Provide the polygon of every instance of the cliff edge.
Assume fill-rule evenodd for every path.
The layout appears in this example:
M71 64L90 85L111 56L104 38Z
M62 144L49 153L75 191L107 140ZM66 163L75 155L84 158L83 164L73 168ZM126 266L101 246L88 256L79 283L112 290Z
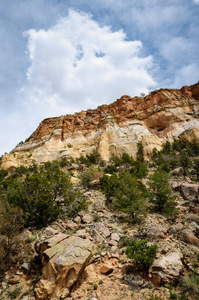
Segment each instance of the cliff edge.
M156 147L159 151L163 142L177 138L189 141L194 139L199 143L199 83L189 86L185 86L180 89L160 89L152 92L148 95L144 97L137 97L123 96L112 104L99 106L97 109L84 111L72 115L68 115L57 117L44 119L33 133L23 144L16 147L10 154L6 154L2 157L1 168L10 169L22 165L28 166L34 161L40 164L50 160L72 157L74 158L91 153L93 150L97 150L103 160L108 161L111 154L119 155L125 152L134 157L137 151L137 142L141 140L144 147L144 153L146 161L152 154L152 150Z

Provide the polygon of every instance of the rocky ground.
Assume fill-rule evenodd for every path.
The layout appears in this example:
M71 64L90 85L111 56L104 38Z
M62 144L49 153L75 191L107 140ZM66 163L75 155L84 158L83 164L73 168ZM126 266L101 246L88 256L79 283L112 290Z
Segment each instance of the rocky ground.
M198 186L185 181L183 183L173 182L172 187L176 194L179 208L179 216L174 222L169 221L163 216L156 213L148 215L146 219L138 224L122 222L122 213L108 209L105 204L105 197L99 190L95 189L84 191L84 195L87 199L88 211L79 213L75 218L70 220L62 218L40 231L31 229L26 231L20 236L24 261L22 265L20 259L5 275L0 287L0 299L20 299L24 300L43 299L68 299L103 300L134 299L138 300L145 299L176 299L183 294L179 283L183 275L191 271L199 275L196 257L199 252L199 239L197 238L199 230L198 204L194 202L193 194L198 192ZM157 256L148 273L135 271L132 266L132 260L128 259L125 253L125 248L122 242L124 237L138 239L147 239L149 243L158 245ZM179 299L196 299L189 297Z

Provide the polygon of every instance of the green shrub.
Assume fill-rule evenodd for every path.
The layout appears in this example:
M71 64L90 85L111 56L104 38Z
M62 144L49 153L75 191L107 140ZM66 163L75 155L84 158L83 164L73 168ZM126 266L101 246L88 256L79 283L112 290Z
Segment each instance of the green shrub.
M115 172L117 172L117 169L115 165L108 165L104 170L105 173L112 174Z
M133 165L132 164L134 163L134 159L128 154L127 153L123 153L120 157L113 155L111 156L111 160L114 164L115 167L121 166L125 164Z
M79 211L88 209L87 208L86 199L82 194L81 192L72 192L67 196L69 197L66 197L64 202L66 210L66 215L69 217L73 217L77 215Z
M98 164L100 161L100 156L98 152L96 151L98 150L93 150L93 152L89 154L86 155L86 157L82 155L81 155L79 159L78 159L81 164L86 164L84 165L91 166L93 164Z
M65 204L69 213L73 215L85 206L85 199L82 198L80 194L73 191L73 187L68 176L61 170L58 161L51 162L46 162L43 166L39 167L35 165L32 166L22 174L23 173L17 171L4 179L2 183L2 187L0 190L0 197L11 206L21 208L23 212L23 218L25 222L25 226L33 226L40 227L45 226L50 222L56 220L61 211L60 206L60 198Z
M172 191L169 185L169 176L166 172L161 170L158 170L154 172L154 174L149 177L150 181L148 182L150 190L150 200L154 205L155 209L160 212L163 212L172 213L176 205L176 202L174 201L176 197L172 195Z
M142 217L146 216L147 210L146 200L141 189L139 184L136 178L129 173L125 172L120 174L117 180L117 184L113 191L113 204L114 208L115 208L126 213L130 215L131 217L135 222L139 221Z
M180 295L179 298L179 300L189 300L189 298L185 295Z
M192 297L192 299L196 300L199 299L199 275L193 274L188 274L190 275L185 275L182 280L182 287L184 291L189 293Z
M0 171L0 182L3 181L4 178L8 175L8 171L3 169L1 170Z
M3 272L9 268L13 263L13 257L21 253L21 241L18 237L18 235L23 228L24 225L23 212L20 208L16 207L15 207L4 201L0 201L0 236L0 250L0 273Z
M180 150L186 149L187 146L185 142L179 139L174 139L172 146L172 149L178 151L182 151Z
M112 205L114 208L124 212L130 215L133 221L138 221L147 214L146 198L145 195L146 191L145 186L141 182L137 180L137 178L128 172L123 172L118 175L114 172L111 176L105 175L100 178L100 185L102 192L106 195L108 203L112 200Z
M101 280L100 279L99 284L103 284L103 280Z
M160 298L159 297L155 295L151 295L149 299L148 297L147 300L160 300Z
M100 186L101 190L106 196L108 202L109 202L111 198L114 194L114 190L117 186L118 180L118 176L114 172L111 176L105 175L103 175L100 179Z
M180 167L181 165L183 169L183 173L185 177L188 174L189 168L191 165L190 157L185 150L183 150L180 155Z
M26 243L33 243L31 242L35 241L36 237L34 236L30 236L26 239Z
M173 299L177 299L178 297L176 293L170 293L170 298Z
M100 216L98 214L94 214L93 216L93 220L94 222L98 222L100 220Z
M195 174L197 179L199 182L199 159L195 159L194 161L192 173L194 176Z
M147 176L148 174L148 170L145 164L142 162L138 160L136 161L132 164L131 170L130 168L130 173L137 177L137 178L141 179Z
M193 268L196 269L198 268L198 263L194 262L192 265Z
M89 188L91 183L94 179L94 175L96 170L91 166L92 167L87 168L81 175L80 177L81 183L84 188Z
M60 161L59 164L60 162L60 167L64 168L65 167L69 165L69 161L65 158L67 157L63 157Z
M137 145L137 161L144 162L144 155L142 142L138 142Z
M168 141L167 140L165 144L163 144L162 151L163 154L171 154L172 148L172 146L170 142Z
M137 242L132 240L126 250L127 257L133 259L134 263L136 267L140 267L146 269L150 268L149 267L153 262L156 256L157 248L159 246L155 245L148 246L146 240L140 241Z

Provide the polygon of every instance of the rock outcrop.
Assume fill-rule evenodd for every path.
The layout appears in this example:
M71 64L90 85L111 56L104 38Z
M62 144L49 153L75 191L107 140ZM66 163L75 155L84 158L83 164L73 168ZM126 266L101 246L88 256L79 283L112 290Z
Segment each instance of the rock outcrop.
M119 155L125 152L134 157L136 156L137 148L137 141L143 141L145 159L148 159L152 154L153 148L161 149L162 142L178 137L186 141L194 139L199 143L199 83L191 86L185 86L179 90L177 89L162 89L155 91L144 97L137 97L123 96L115 102L109 105L103 105L93 110L82 111L73 115L67 115L43 120L33 134L28 138L24 144L16 147L11 154L7 154L3 156L1 167L7 169L22 165L30 165L34 159L38 163L42 163L48 160L59 159L63 157L72 157L74 158L91 153L93 150L97 150L103 160L108 161L111 154Z
M149 271L151 279L154 284L159 285L163 282L166 283L166 282L173 283L174 280L177 280L183 268L183 265L181 260L183 256L181 252L180 251L176 251L166 254L168 255L162 256L154 261Z
M69 236L65 234L60 233L38 244L36 244L35 249L39 255L40 255L43 267L42 272L42 277L36 286L35 291L36 299L60 299L67 297L70 291L70 289L73 285L79 278L93 254L94 254L95 248L94 244L89 240L85 239L75 236Z

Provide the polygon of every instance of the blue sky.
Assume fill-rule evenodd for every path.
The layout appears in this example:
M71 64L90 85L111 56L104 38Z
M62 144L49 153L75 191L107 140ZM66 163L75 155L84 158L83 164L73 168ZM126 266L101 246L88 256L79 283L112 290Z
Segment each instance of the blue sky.
M0 90L1 94L0 127L1 144L0 149L0 154L11 151L18 142L27 138L36 128L43 118L63 115L113 102L124 94L132 96L138 95L143 92L147 94L151 90L159 88L176 88L196 83L199 79L199 0L150 0L111 0L101 1L77 0L73 1L67 0L0 0Z

